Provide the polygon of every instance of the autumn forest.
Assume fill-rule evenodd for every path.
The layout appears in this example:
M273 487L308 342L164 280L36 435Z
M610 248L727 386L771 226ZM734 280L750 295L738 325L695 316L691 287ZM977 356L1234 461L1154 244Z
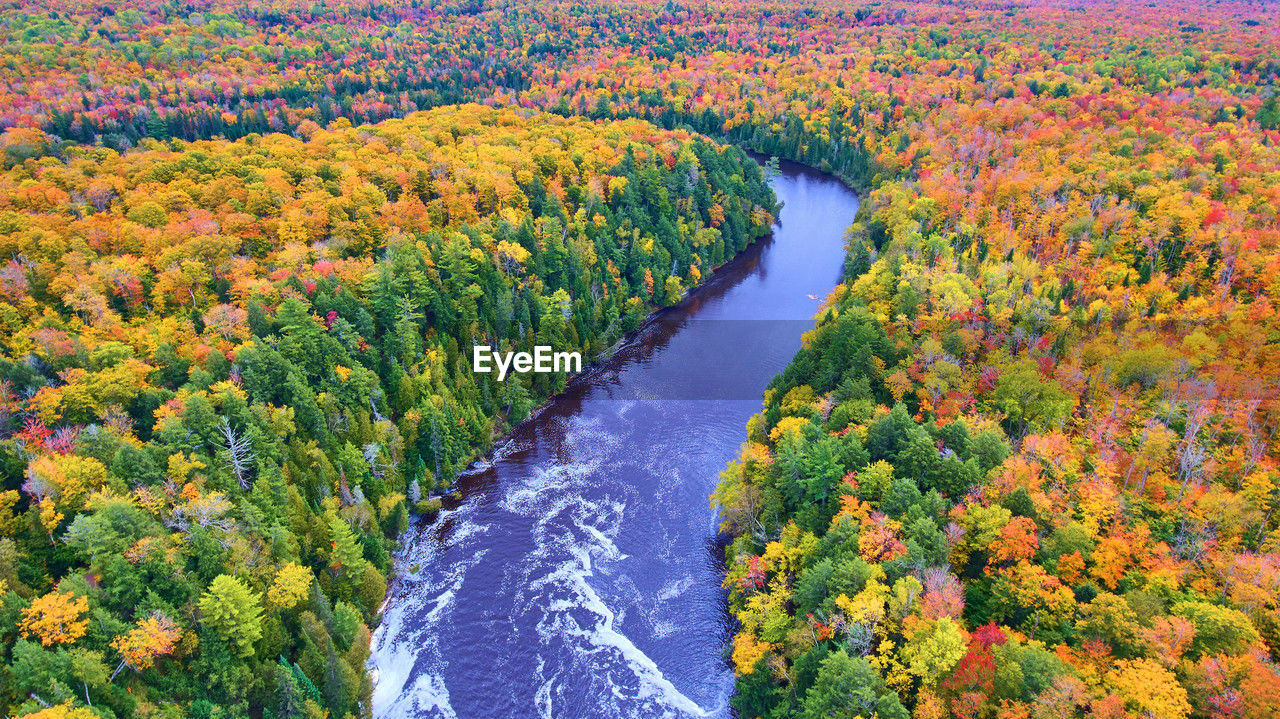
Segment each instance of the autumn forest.
M768 386L710 500L719 519L736 717L1260 719L1280 715L1280 285L1280 16L1270 2L1012 0L1008 2L674 1L103 0L3 0L0 19L0 713L16 718L372 717L370 647L406 531L456 501L459 474L569 382L564 375L493 376L472 372L470 348L556 346L600 358L787 217L770 186L767 157L792 160L837 177L861 197L838 287L824 300L797 356Z

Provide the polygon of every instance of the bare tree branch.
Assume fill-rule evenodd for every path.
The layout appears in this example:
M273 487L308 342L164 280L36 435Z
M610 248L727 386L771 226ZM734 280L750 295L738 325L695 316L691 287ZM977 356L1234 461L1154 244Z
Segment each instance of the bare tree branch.
M245 435L236 433L227 417L223 417L219 429L224 439L222 450L226 464L234 473L242 489L249 489L249 475L256 460L251 443Z

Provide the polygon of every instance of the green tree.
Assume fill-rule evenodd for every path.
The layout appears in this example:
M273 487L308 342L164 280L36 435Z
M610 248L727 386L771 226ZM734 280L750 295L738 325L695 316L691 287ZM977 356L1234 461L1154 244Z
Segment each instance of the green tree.
M241 657L248 657L254 654L253 644L262 636L262 617L261 594L253 592L240 580L230 575L223 574L216 577L199 601L199 606L204 622L236 647Z
M1009 426L1018 437L1024 435L1031 429L1053 428L1068 416L1074 402L1073 398L1053 380L1043 378L1033 362L1023 361L1013 366L1000 376L992 398L994 406L1004 413Z
M1195 627L1195 637L1191 646L1192 652L1199 654L1240 654L1261 640L1260 635L1247 616L1238 610L1203 602L1187 601L1174 604L1171 613L1189 620Z
M842 650L830 654L821 663L817 678L803 700L803 719L828 719L832 717L875 717L879 698L878 693L885 693L884 685L874 668L862 657L851 657Z
M350 576L359 576L363 574L365 561L361 547L350 527L334 510L330 509L326 512L325 517L331 543L330 566L335 573L344 573Z
M943 617L936 622L930 631L922 632L904 647L904 655L909 671L922 679L925 684L933 684L941 676L955 666L966 653L967 641L964 630L951 618Z
M1263 102L1257 114L1257 119L1262 130L1280 130L1280 97L1274 94Z

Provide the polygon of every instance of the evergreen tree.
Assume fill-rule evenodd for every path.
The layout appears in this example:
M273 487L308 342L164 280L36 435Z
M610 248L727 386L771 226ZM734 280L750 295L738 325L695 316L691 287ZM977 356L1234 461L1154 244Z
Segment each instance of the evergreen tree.
M262 617L261 594L253 592L238 578L223 574L215 578L199 601L202 620L237 649L241 657L251 657L254 653L254 644L262 635Z

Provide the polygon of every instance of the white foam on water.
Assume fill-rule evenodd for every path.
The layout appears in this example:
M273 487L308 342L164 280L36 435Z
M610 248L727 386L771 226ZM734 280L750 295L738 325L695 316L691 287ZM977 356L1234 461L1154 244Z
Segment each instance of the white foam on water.
M563 445L571 449L576 460L581 461L598 461L615 455L627 445L626 434L606 430L606 416L599 413L575 415L563 427Z
M597 540L599 552L605 559L616 561L627 557L619 551L615 542L609 537L599 530L592 526L583 524L579 524L579 528L586 532Z
M487 528L465 520L465 507L441 512L440 519L454 519L452 531L442 540L435 540L428 527L416 532L413 545L416 551L411 555L405 552L398 563L403 583L398 589L396 601L390 603L371 639L369 665L375 678L372 699L373 714L380 719L397 719L401 717L430 717L442 719L457 719L442 674L446 662L440 655L439 628L446 620L468 571L483 559L488 550L482 549L466 555L466 559L445 567L442 574L433 577L427 568L450 546L456 546L486 532ZM407 571L414 562L421 567L416 573ZM415 671L420 672L407 688L408 680Z
M639 690L635 697L626 697L616 685L612 687L619 699L654 700L665 706L696 717L706 717L711 715L678 690L665 676L657 664L616 627L617 619L614 613L586 580L591 574L589 558L584 556L576 568L567 564L546 577L547 581L563 580L570 583L578 600L575 609L584 609L599 618L593 626L584 627L571 619L553 618L550 624L539 624L544 640L553 640L568 636L581 637L589 645L582 649L589 653L609 650L624 661L639 683Z
M660 620L654 624L652 632L656 638L663 639L669 637L675 634L679 629L678 625L671 621L665 620Z
M460 519L451 526L451 534L446 538L448 545L454 546L458 546L478 535L488 533L491 529L490 525L481 524L474 522ZM461 507L454 512L460 511Z
M625 508L622 503L571 496L556 501L554 510L543 515L534 528L538 545L531 566L538 566L562 557L552 570L528 582L527 610L539 613L537 628L543 644L554 651L567 649L577 654L569 681L581 681L585 672L594 680L607 682L607 690L621 703L655 704L663 714L703 717L712 715L677 689L650 657L619 629L625 609L615 613L588 581L602 566L623 558L614 540L620 528ZM552 698L562 686L559 675L542 676L546 660L540 657L540 683L534 696L542 716L551 717ZM614 668L630 672L638 686L634 690L621 686L608 677ZM571 524L564 525L564 514L571 515ZM609 664L599 666L601 657ZM573 637L581 641L565 641Z
M440 619L444 611L452 606L465 577L465 572L456 572L456 578L450 587L430 601L431 607L427 612L424 618L427 623L433 625ZM468 563L467 568L479 562L488 551L487 549L475 553L473 561Z
M693 575L686 575L678 579L672 580L666 583L656 596L659 601L667 601L679 596L688 590L695 584L696 580Z
M435 674L423 674L418 677L409 691L400 696L399 700L377 715L391 719L426 717L445 719L458 719L458 715L451 705L450 695L442 677Z
M608 435L601 431L604 423L604 418L598 415L590 414L577 414L567 419L564 424L564 434L566 443L575 444L574 440L579 438L583 435L589 435L592 439Z
M374 654L371 656L373 685L372 702L375 715L381 717L392 716L388 710L401 695L413 664L413 652L392 645L378 646L384 644L388 624L384 623L375 629L371 643Z
M456 472L456 476L467 476L483 472L493 467L493 462L487 457L483 457L473 461L470 465Z
M557 501L556 493L561 490L565 490L591 475L599 466L599 462L576 462L539 468L528 478L516 486L510 489L499 504L503 509L514 514L529 516L536 514L547 514L548 504Z
M491 468L517 452L531 448L532 444L528 442L518 442L514 439L510 438L493 447L487 455L476 460L458 473L459 476L476 474L487 470Z
M553 715L552 686L552 682L546 679L544 675L546 667L544 658L539 657L536 673L540 680L539 685L535 693L534 702L538 710L539 716L543 719L552 719Z

